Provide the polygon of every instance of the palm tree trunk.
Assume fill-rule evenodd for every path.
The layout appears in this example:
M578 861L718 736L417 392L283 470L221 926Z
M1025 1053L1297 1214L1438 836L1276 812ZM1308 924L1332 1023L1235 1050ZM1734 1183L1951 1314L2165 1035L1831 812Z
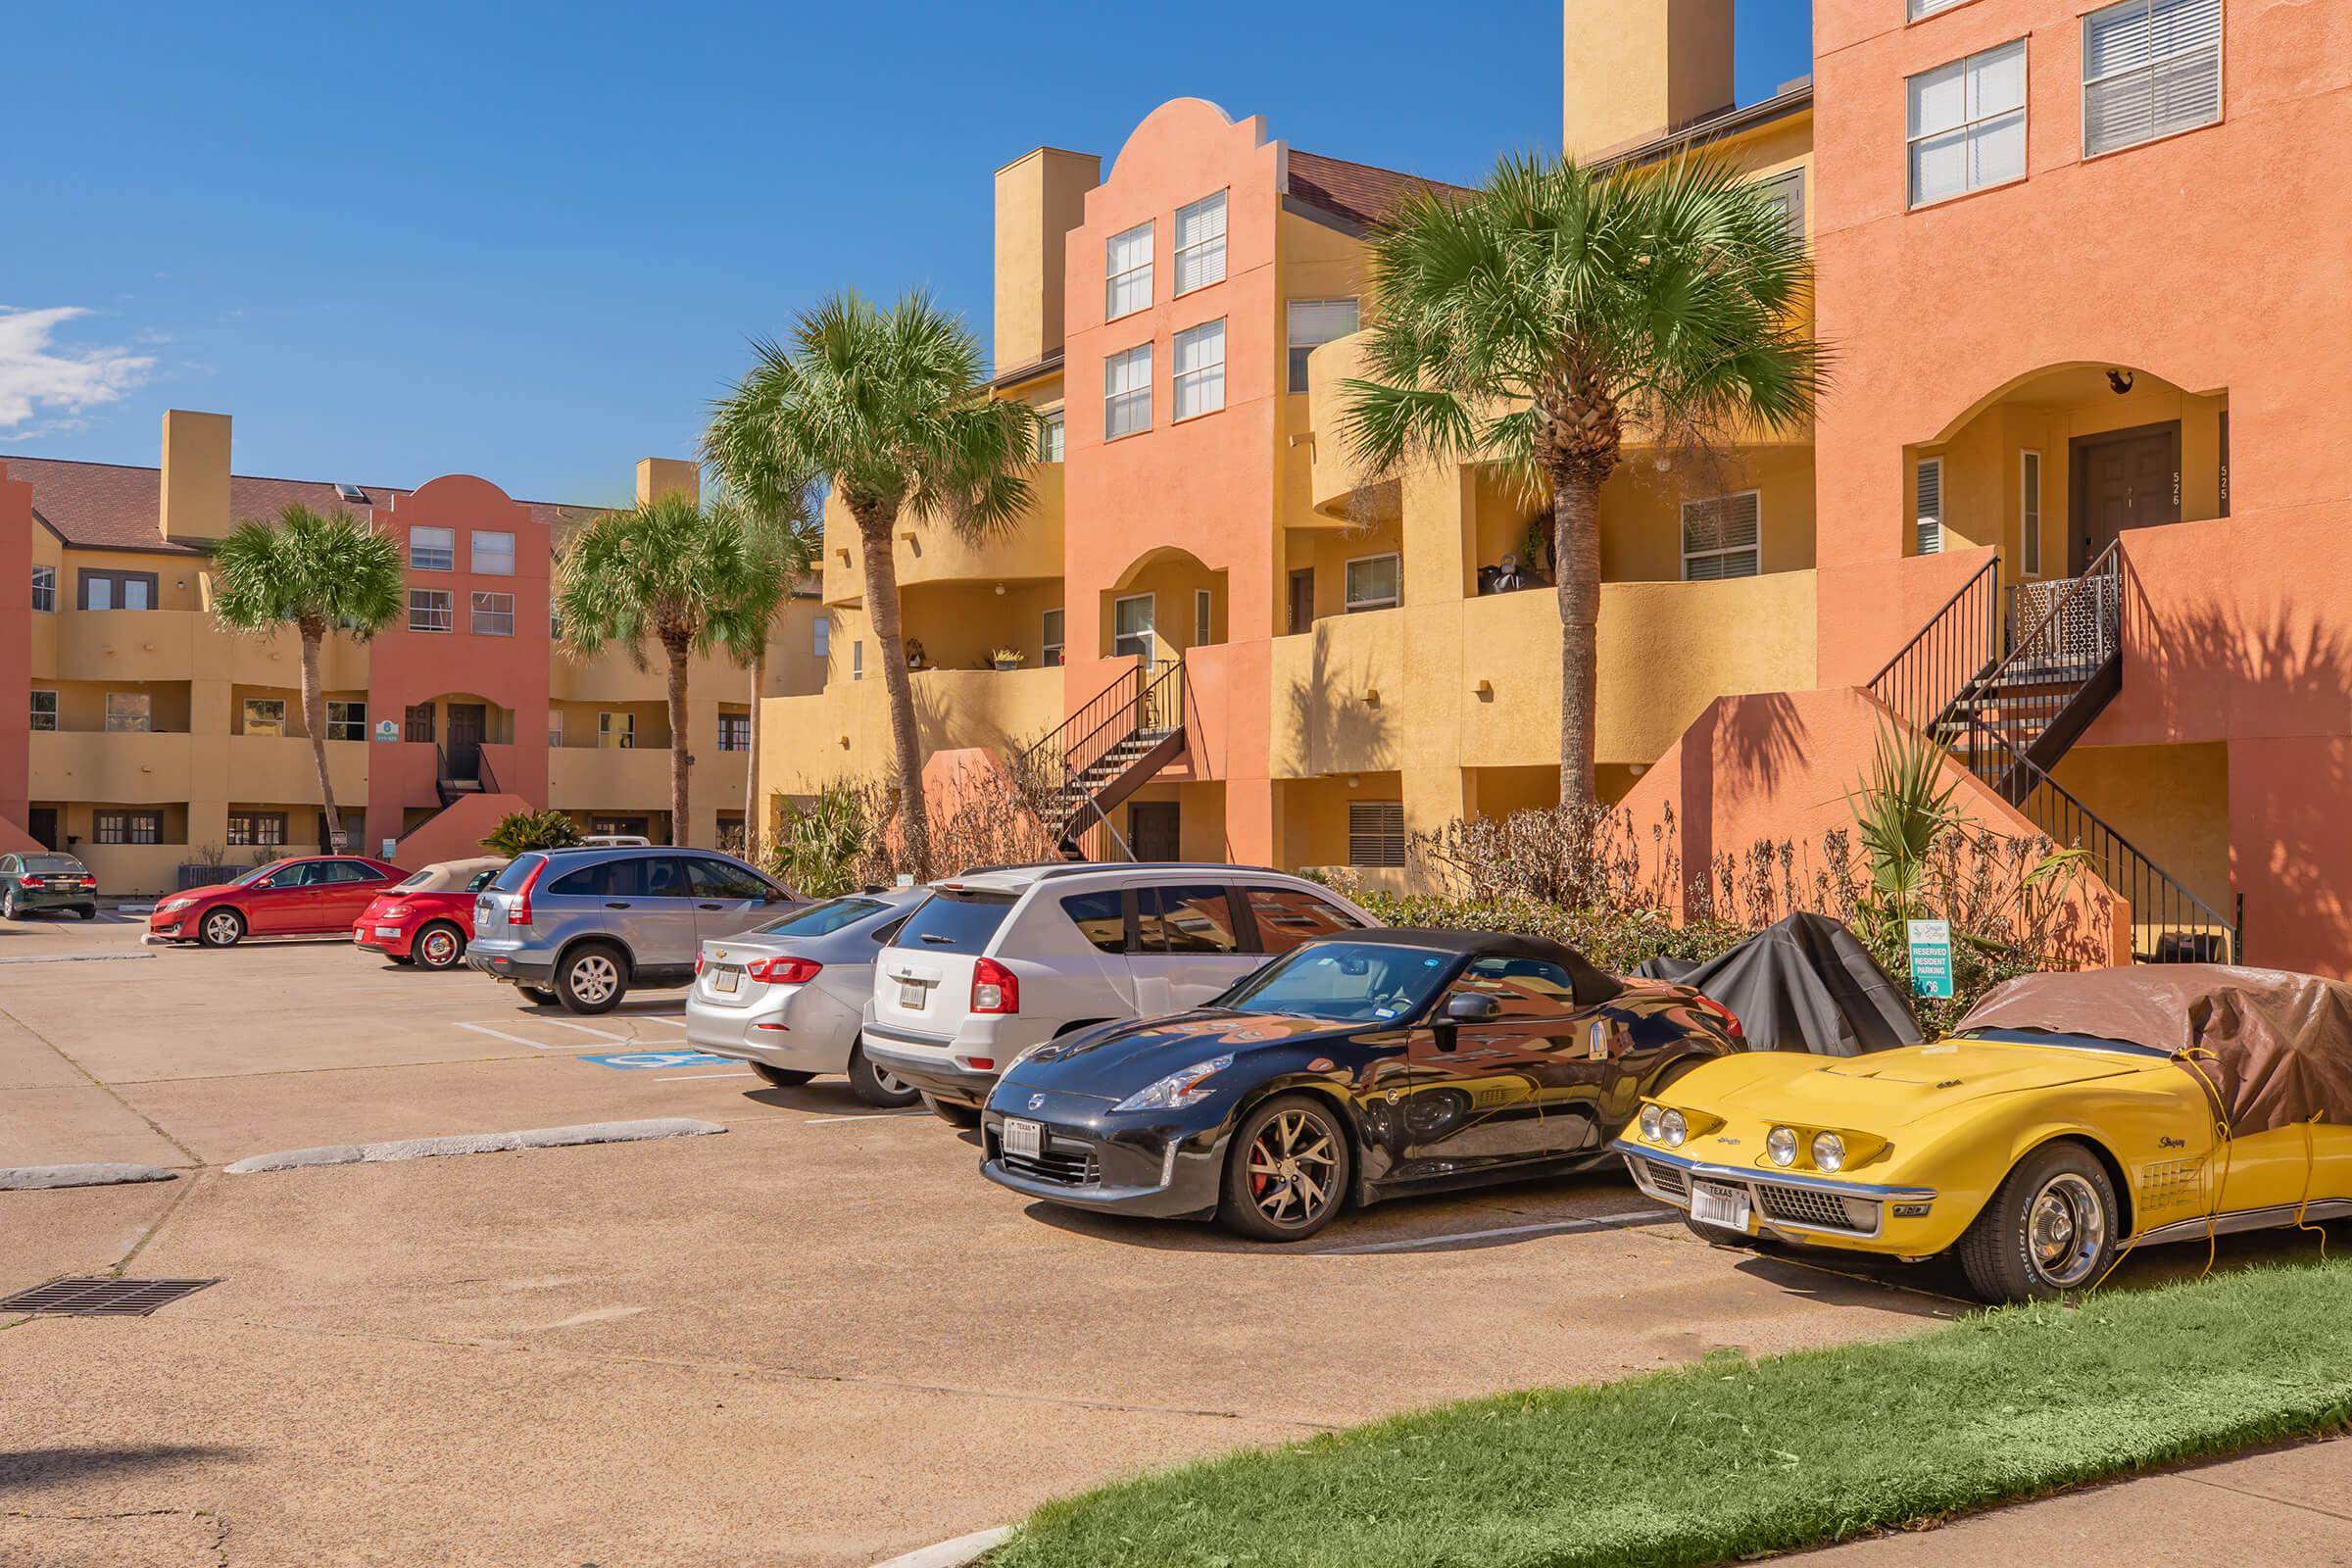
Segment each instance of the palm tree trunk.
M342 840L339 812L334 798L325 745L325 722L320 670L320 651L324 630L304 626L300 628L302 647L300 700L318 774L328 842L323 848L331 854L341 848Z
M746 770L746 795L744 820L743 858L758 864L761 798L759 783L761 738L761 711L766 661L765 636L753 652L748 734L749 754Z
M684 846L686 841L689 800L689 763L687 703L689 646L685 638L663 639L668 662L666 699L670 740L671 782L670 786L671 839L672 846Z
M858 517L865 573L865 604L877 642L891 721L905 867L918 884L929 881L931 873L927 808L921 777L919 740L901 627L900 608L892 548L894 514Z
M1595 801L1594 757L1596 726L1596 632L1600 594L1597 483L1572 473L1553 475L1553 556L1558 611L1561 623L1560 761L1560 803L1591 807Z

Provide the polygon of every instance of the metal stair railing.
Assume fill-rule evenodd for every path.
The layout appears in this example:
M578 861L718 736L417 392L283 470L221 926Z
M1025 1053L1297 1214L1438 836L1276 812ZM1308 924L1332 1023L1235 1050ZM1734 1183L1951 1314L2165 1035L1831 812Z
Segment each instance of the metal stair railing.
M1152 752L1152 744L1183 729L1185 705L1183 663L1177 660L1153 671L1140 663L1122 674L1024 755L1023 765L1030 777L1060 777L1054 792L1067 815L1053 825L1058 832L1092 808L1099 819L1102 814L1096 799L1136 760Z
M1932 734L1997 662L2000 656L2000 603L1997 557L1985 562L1867 685L1868 690L1902 720Z
M1994 710L2001 737L2021 756L2029 754L2101 669L2121 654L2122 561L2119 541L2111 543L2082 574L2060 585L2017 585L2036 590L2030 594L2013 593L2012 604L2023 613L2039 612L2031 627L2013 639L2013 647L1981 681L1983 708Z

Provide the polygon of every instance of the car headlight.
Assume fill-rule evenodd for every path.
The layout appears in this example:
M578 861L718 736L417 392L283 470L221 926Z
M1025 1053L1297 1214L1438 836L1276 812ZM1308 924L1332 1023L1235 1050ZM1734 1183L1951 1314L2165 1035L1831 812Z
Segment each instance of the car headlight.
M1797 1147L1796 1136L1792 1129L1783 1126L1776 1126L1769 1131L1766 1141L1767 1157L1776 1165L1786 1167L1793 1164Z
M1846 1147L1843 1139L1838 1133L1825 1131L1815 1137L1812 1144L1812 1155L1814 1166L1826 1172L1836 1172L1841 1168L1846 1159Z
M1662 1110L1656 1103L1643 1103L1639 1114L1639 1126L1641 1135L1643 1139L1653 1142L1661 1141Z
M1225 1054L1170 1074L1121 1101L1113 1109L1119 1112L1178 1108L1198 1102L1214 1091L1204 1085L1205 1080L1232 1064L1233 1054Z
M1686 1142L1688 1135L1688 1124L1682 1112L1672 1109L1665 1109L1660 1116L1660 1138L1668 1148L1679 1148Z
M188 907L195 902L192 898L183 898L171 899L160 906L160 912L172 912Z

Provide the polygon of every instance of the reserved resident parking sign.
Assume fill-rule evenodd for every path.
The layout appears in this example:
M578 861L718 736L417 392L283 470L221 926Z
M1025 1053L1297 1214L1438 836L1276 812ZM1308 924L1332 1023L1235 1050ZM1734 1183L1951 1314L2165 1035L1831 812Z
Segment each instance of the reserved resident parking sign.
M1915 996L1928 999L1949 999L1954 995L1949 921L1936 919L1907 921L1911 975Z

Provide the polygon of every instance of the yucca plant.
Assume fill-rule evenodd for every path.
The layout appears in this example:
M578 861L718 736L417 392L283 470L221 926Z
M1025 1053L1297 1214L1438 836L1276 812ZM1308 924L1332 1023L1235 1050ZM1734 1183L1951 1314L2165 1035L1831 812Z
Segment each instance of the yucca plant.
M574 819L566 812L555 809L527 809L507 814L481 842L486 850L511 858L530 851L565 848L579 844L582 836Z
M1871 770L1847 796L1869 879L1858 912L1889 942L1902 935L1905 921L1934 917L1930 906L1936 859L1949 834L1961 829L1965 817L1955 803L1961 781L1941 777L1947 754L1926 735L1884 722L1875 740Z
M861 792L846 782L825 788L809 805L788 810L766 861L767 868L804 898L829 898L845 894L857 887L857 869L868 847L868 822Z

